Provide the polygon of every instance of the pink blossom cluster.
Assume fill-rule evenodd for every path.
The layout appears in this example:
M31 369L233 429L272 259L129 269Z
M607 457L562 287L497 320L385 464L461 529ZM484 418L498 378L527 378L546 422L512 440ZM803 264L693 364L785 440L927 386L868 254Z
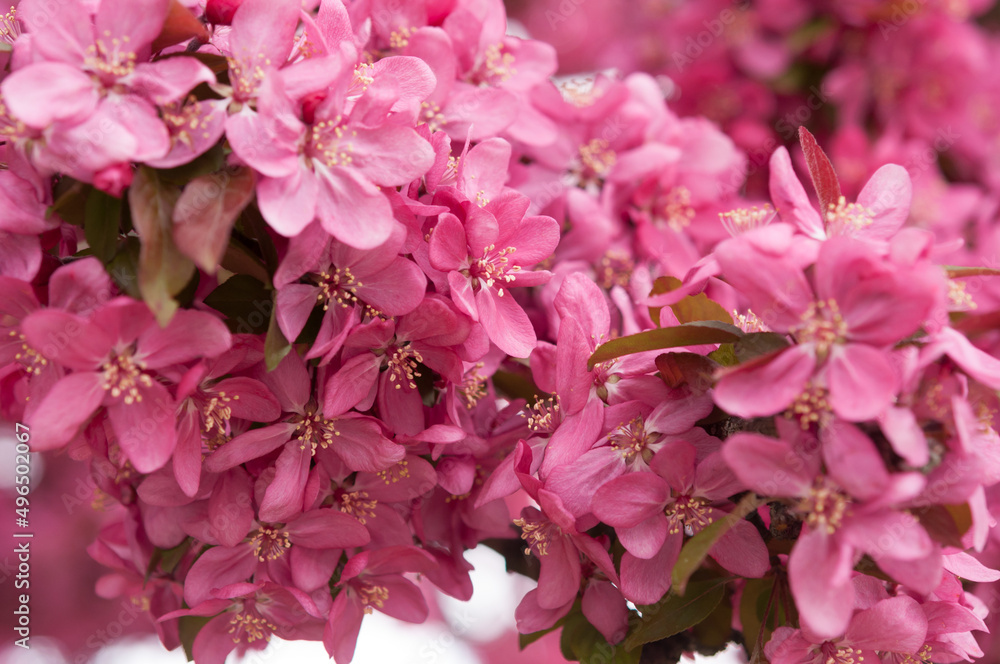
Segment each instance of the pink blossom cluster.
M427 588L464 600L473 592L465 550L490 545L538 583L516 609L517 628L530 639L561 628L563 655L587 662L596 653L638 663L641 652L719 651L736 631L750 656L780 664L976 660L991 613L1000 440L994 427L1000 381L991 268L949 268L947 261L982 264L989 242L962 244L969 227L914 202L939 185L946 197L988 198L991 182L948 184L936 166L922 176L887 160L914 146L915 123L877 150L846 126L829 143L856 161L840 178L810 132L800 131L808 190L783 146L769 157L767 187L744 186L750 168L746 127L718 124L671 102L671 82L645 72L552 80L559 67L552 45L511 35L500 0L343 0L76 1L23 0L4 19L7 67L0 82L4 167L0 172L0 364L4 419L27 423L34 449L85 461L111 516L87 552L109 570L96 592L141 606L166 648L182 647L199 664L266 647L271 637L321 641L336 662L351 662L364 617L374 611L417 624L428 618ZM852 5L836 17L845 26L873 20L872 7ZM801 13L767 5L788 32L806 20ZM983 173L983 156L962 152L960 172Z

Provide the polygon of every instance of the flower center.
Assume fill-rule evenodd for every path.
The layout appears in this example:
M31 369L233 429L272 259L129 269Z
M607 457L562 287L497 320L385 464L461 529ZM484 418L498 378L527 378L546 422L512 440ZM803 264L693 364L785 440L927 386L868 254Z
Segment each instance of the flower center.
M409 37L415 32L415 28L403 26L398 30L393 30L390 34L389 44L391 49L398 49L405 48L409 43Z
M479 86L500 85L518 72L514 66L515 57L512 53L504 52L504 45L501 41L487 47L484 54L484 60L477 77Z
M462 383L458 387L458 391L465 403L466 408L470 410L475 407L479 400L487 395L486 380L479 371L484 367L484 362L477 362L466 374Z
M364 613L369 615L373 613L373 608L381 609L388 598L389 594L388 589L382 586L366 583L358 588L357 591L364 606Z
M250 541L254 548L255 554L260 562L268 560L275 560L281 557L291 545L291 543L288 537L288 532L277 528L262 526L255 534Z
M322 271L315 277L321 292L317 296L317 300L323 302L323 311L328 310L331 302L335 302L344 308L349 308L358 302L356 293L359 287L363 287L363 283L356 280L349 267L342 268L335 266L331 266L332 272Z
M26 373L34 375L39 375L44 367L48 364L47 359L43 356L26 342L26 337L15 330L11 330L8 335L21 343L21 349L14 354L14 359L24 366Z
M683 531L689 536L693 536L697 532L713 522L708 502L703 498L692 496L678 496L676 500L666 506L665 511L669 526L669 532L673 534Z
M116 355L104 363L102 367L103 375L103 388L111 393L112 397L117 398L124 395L124 404L129 405L142 401L141 387L147 388L152 386L152 378L143 372L144 364L133 359L130 353Z
M441 107L438 104L430 102L421 102L421 111L417 119L422 119L432 133L437 131L447 124L445 117L441 111Z
M102 84L107 85L113 84L117 80L132 73L136 64L137 54L129 49L130 36L126 35L119 37L111 37L111 31L105 30L102 37L95 40L94 44L88 46L85 53L84 66L92 71Z
M226 437L227 426L232 415L230 403L239 399L239 395L227 396L223 390L212 396L204 405L202 411L205 424L204 430L209 443L209 449L216 449Z
M242 611L234 615L230 620L230 626L228 633L232 634L233 643L239 643L245 636L247 644L259 640L269 641L271 634L277 629L275 625L260 615L255 608L244 605Z
M354 148L351 139L357 135L356 131L348 129L341 122L341 116L337 116L333 121L324 120L312 125L308 133L305 152L310 157L330 167L343 166L349 166L353 161Z
M21 28L19 23L16 18L16 8L11 6L7 13L0 18L0 40L12 45L16 39L21 36Z
M311 448L311 454L315 455L317 449L325 449L330 446L335 436L341 436L340 432L336 429L335 421L327 419L315 412L301 417L293 434L293 438L299 441L301 449Z
M768 225L773 219L776 211L768 204L764 204L762 207L742 208L719 214L721 222L730 235L735 237L748 231Z
M610 290L614 286L627 287L636 264L626 252L619 250L610 250L600 260L597 270L596 280L599 285L606 290Z
M755 313L748 309L746 314L740 314L735 310L732 312L735 324L747 333L763 332L770 331L767 326Z
M961 311L977 310L978 306L971 294L966 291L967 286L965 281L961 281L949 279L948 283L949 289L948 297L950 306L952 310Z
M671 189L662 200L662 204L657 215L660 219L664 221L671 230L678 232L689 226L695 215L695 212L691 205L691 199L690 190L683 186L679 186Z
M647 456L652 456L648 446L657 440L658 436L645 430L642 416L638 416L627 423L622 423L608 438L612 448L619 451L626 462L631 462L638 456L648 462Z
M851 236L872 224L874 220L871 211L856 203L847 203L845 197L841 196L836 204L830 203L826 216L828 235L844 235Z
M386 361L389 373L389 380L397 390L402 388L405 382L411 390L417 387L414 379L423 375L417 370L419 364L424 361L419 351L408 346L395 346L388 355Z
M528 426L531 431L549 433L553 432L560 422L559 412L560 408L557 397L550 397L544 400L539 400L529 406L527 415Z
M580 180L584 183L597 179L602 179L616 163L617 159L616 153L609 146L609 142L604 139L592 139L587 143L580 146L578 150L579 166L577 170Z
M832 345L845 342L848 329L835 300L829 299L812 302L806 310L800 317L801 323L791 330L798 338L801 343L815 343L819 359L825 359Z
M529 521L523 518L513 520L513 523L521 529L521 539L525 541L527 546L524 550L525 555L529 555L533 549L538 557L547 555L547 550L549 538L549 531L554 527L549 521Z
M342 494L341 499L341 512L354 516L362 525L366 524L366 520L375 516L374 510L377 506L377 500L373 499L369 499L369 494L364 491L357 491Z
M798 419L802 430L808 430L812 424L825 425L833 411L827 398L827 390L810 382L806 386L803 392L799 394L785 412L785 417L789 419Z
M803 498L798 507L799 511L806 514L805 523L813 530L825 529L828 534L833 534L840 528L849 503L848 497L838 488L832 485L823 478L817 478L807 495Z
M194 141L191 134L200 132L202 138L208 139L211 134L207 131L208 123L207 116L202 114L193 95L189 95L185 100L173 102L162 107L162 118L170 133L172 147L180 143L192 149Z
M483 256L472 263L469 269L469 276L479 280L480 287L492 288L496 283L509 283L515 280L515 273L520 271L520 266L508 266L509 260L508 256L516 251L516 247L510 246L497 251L495 245L491 244L485 248ZM504 296L502 285L498 290L498 296Z
M233 90L233 99L238 102L246 102L251 100L256 96L256 92L266 76L265 67L270 67L272 63L262 50L254 56L232 57L227 58L229 69L229 77Z
M400 461L388 468L377 472L376 476L380 479L387 485L396 483L401 479L408 478L410 474L408 467L408 461L404 459Z
M825 642L820 648L822 655L826 658L822 664L862 664L864 660L861 649L855 649L845 646L837 646L829 642Z

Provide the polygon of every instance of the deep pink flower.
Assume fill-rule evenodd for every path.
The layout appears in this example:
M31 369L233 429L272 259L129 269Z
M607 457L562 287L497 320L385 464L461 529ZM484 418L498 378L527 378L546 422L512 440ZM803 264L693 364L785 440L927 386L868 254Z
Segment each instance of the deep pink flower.
M352 660L363 617L376 609L392 617L409 622L420 623L426 619L429 611L425 600L419 588L403 576L404 573L427 573L437 565L434 558L426 552L414 546L396 546L374 551L364 551L349 559L342 573L339 584L340 590L334 600L323 635L323 641L327 651L338 662L348 663Z
M781 228L773 225L722 243L714 253L728 281L748 296L751 311L773 331L793 335L796 345L725 372L716 387L715 402L732 414L747 417L777 414L798 403L813 409L808 413L819 422L831 412L844 419L856 421L874 418L890 405L899 380L890 360L891 347L920 328L938 300L944 284L941 272L927 262L901 266L881 257L869 244L845 237L834 237L822 243L810 282L797 259L771 254L769 241ZM819 392L818 401L807 401Z
M73 439L81 427L100 406L106 407L117 442L130 462L139 472L149 473L163 466L173 453L177 439L174 398L152 371L198 358L219 355L231 346L231 335L220 320L209 314L180 309L165 328L160 328L145 303L119 297L100 307L88 318L53 309L38 311L23 320L22 329L28 343L50 361L72 371L57 383L30 417L34 445L43 450L59 448Z
M554 219L542 216L526 217L527 198L508 190L492 201L480 200L479 205L469 202L465 203L465 222L450 212L441 215L430 237L430 262L433 268L446 273L452 299L461 311L482 324L490 338L501 350L516 357L527 357L534 347L536 340L535 332L523 309L512 296L509 288L537 285L547 280L550 273L543 271L521 271L549 257L558 243L559 229Z
M823 433L829 437L836 428L837 445L824 438L822 444L807 436L799 436L795 443L767 438L758 434L740 433L728 439L721 452L735 475L761 495L798 499L793 509L803 517L804 528L790 555L788 565L791 587L803 624L820 637L833 638L845 633L856 596L851 581L851 570L863 551L872 557L884 571L901 582L928 591L936 587L941 571L939 549L912 515L897 509L917 497L926 482L920 473L888 474L873 442L853 425L841 423ZM795 441L794 424L784 424L783 434ZM825 463L829 477L820 474L820 460Z
M351 470L376 472L388 468L404 457L404 449L383 436L380 423L373 418L347 412L327 413L312 397L311 379L301 358L294 352L288 354L275 370L262 376L263 382L271 386L287 416L280 422L244 433L218 448L205 460L204 467L211 472L219 472L282 449L275 462L276 472L260 503L260 518L269 522L284 521L303 511L305 489L313 456L321 464L327 456L334 463L345 463Z
M685 535L694 535L712 522L724 518L731 504L726 499L745 488L726 466L720 454L715 451L696 463L697 449L681 439L665 443L650 461L650 472L631 473L606 482L593 494L592 511L602 521L613 526L627 551L622 560L622 591L630 600L644 604L654 604L670 587L672 570ZM746 520L738 520L709 551L709 555L731 572L750 578L762 577L769 567L769 554L756 528Z
M426 173L434 161L432 146L411 128L392 122L388 116L394 100L386 100L373 88L363 88L360 98L347 100L345 89L355 75L352 62L340 61L339 80L321 102L306 114L290 99L279 77L269 76L260 87L257 113L244 111L228 118L226 132L235 154L261 174L257 187L258 203L265 220L283 236L296 236L317 217L325 229L340 241L360 249L372 249L388 241L395 223L390 203L380 188L404 185ZM434 81L429 68L413 66L407 94L419 99Z

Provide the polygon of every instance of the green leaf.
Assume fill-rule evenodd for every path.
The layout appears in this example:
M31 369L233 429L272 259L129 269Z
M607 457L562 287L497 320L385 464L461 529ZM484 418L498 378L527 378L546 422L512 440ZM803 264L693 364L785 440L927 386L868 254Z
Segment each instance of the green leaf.
M748 654L752 656L757 648L759 636L761 641L761 647L770 639L772 628L764 622L766 607L774 591L775 577L771 576L758 579L748 579L744 586L740 604L740 620L742 625L744 642Z
M638 664L641 656L641 649L634 649L609 644L602 634L583 616L579 600L568 615L563 618L563 627L560 637L560 646L565 659L587 663L597 661L606 662L610 664Z
M1000 269L994 268L971 266L943 266L948 277L952 279L976 276L996 276L1000 275Z
M705 293L699 293L694 295L690 295L673 304L669 305L679 323L685 323L712 320L728 323L733 323L731 314L715 301L709 299ZM670 292L682 286L683 282L675 277L665 276L656 279L650 292L651 296ZM660 314L663 307L649 307L650 318L658 327L661 325Z
M238 333L262 333L268 329L273 307L272 294L261 281L251 276L243 274L237 274L230 277L205 297L205 304L225 314L231 331Z
M685 595L688 582L691 576L701 565L710 550L719 539L739 521L766 502L750 492L740 502L733 511L721 519L710 524L685 543L672 572L672 591L678 595Z
M179 249L202 269L211 274L215 273L224 254L236 219L254 196L254 176L252 170L245 168L235 168L197 177L186 185L173 211L173 224L174 239Z
M84 214L87 196L92 187L68 177L62 177L53 189L54 202L46 210L45 218L48 219L57 213L62 220L73 225L83 227L85 222Z
M625 649L632 650L643 644L668 638L697 624L709 616L722 600L725 594L726 579L710 579L691 583L685 596L680 596L671 591L668 595L655 605L640 608L643 615L624 642Z
M734 355L741 363L787 348L790 344L784 335L772 332L747 333L733 345Z
M264 346L265 363L268 371L273 371L280 363L285 356L292 350L292 346L290 342L286 340L277 322L276 315L276 307L272 307L271 314Z
M959 505L931 505L915 510L915 514L923 527L933 539L944 545L963 549L962 538L972 525L971 511L967 503Z
M715 654L725 649L732 639L733 633L732 623L733 609L732 600L724 599L709 615L706 619L693 626L693 634L699 647L698 652L703 655Z
M673 352L660 355L654 361L663 381L672 389L687 383L695 392L703 393L712 387L714 380L713 375L718 365L706 356L694 353L684 352Z
M190 616L182 616L179 620L178 624L179 638L188 661L193 663L193 643L199 632L214 617Z
M707 355L707 357L721 366L726 367L736 366L739 362L734 350L734 343L724 343L719 348Z
M561 618L553 627L528 634L518 634L519 650L523 651L528 646L550 633L561 627L564 621Z
M529 376L509 371L496 371L491 378L497 391L511 398L523 398L530 404L548 398L550 395L541 391Z
M597 348L588 360L588 370L596 364L627 355L646 351L697 345L734 342L744 334L737 327L716 321L702 321L668 328L660 328L610 340Z
M198 177L214 173L224 168L226 154L221 141L192 161L174 168L157 171L162 182L182 186Z
M174 242L172 231L172 213L180 194L176 187L163 184L154 170L141 166L134 178L129 191L129 200L133 224L142 242L139 261L138 287L142 297L149 306L161 326L166 326L178 308L178 303L174 298L188 283L195 270L194 263L180 252Z
M138 286L139 258L141 251L140 240L136 237L126 237L123 245L108 264L107 271L121 291L125 293L134 299L141 299Z
M118 245L122 200L96 189L92 189L87 197L84 213L84 229L86 241L93 251L94 256L106 264L114 257Z

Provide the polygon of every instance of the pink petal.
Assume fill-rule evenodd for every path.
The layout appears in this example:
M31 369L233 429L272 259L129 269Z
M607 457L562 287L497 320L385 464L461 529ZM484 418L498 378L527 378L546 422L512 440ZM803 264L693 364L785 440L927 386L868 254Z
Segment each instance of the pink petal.
M162 467L170 458L176 445L175 414L175 403L166 388L154 380L149 386L140 388L141 399L129 404L122 401L108 407L108 415L123 452L137 471L141 473L150 473Z
M621 562L621 593L629 600L640 605L652 605L659 601L669 589L671 584L671 572L679 557L683 536L679 533L667 537L665 543L656 556L648 560L640 559L627 552L623 555Z
M878 418L881 430L888 440L894 451L913 467L921 467L929 461L929 450L926 438L913 413L909 408L891 406L880 414Z
M861 421L874 419L891 405L898 387L898 377L885 352L863 344L846 344L835 348L831 354L828 373L830 406L838 417L850 421Z
M351 599L347 590L342 590L334 599L329 618L323 631L323 640L327 653L338 662L349 663L353 658L364 615L364 611L359 601Z
M383 605L379 610L389 616L412 623L422 623L427 619L429 611L426 601L420 589L410 581L400 576L384 576L377 579L377 584L388 590L388 596Z
M780 146L770 157L770 179L769 186L770 196L783 221L797 226L801 232L810 237L817 239L825 239L825 225L820 216L812 205L804 188L794 171L788 151L784 146Z
M873 239L887 240L894 236L909 216L912 193L912 185L907 169L895 164L886 164L877 170L868 181L858 196L857 203L868 210L873 216L873 223L858 234L864 237Z
M234 438L219 448L205 459L204 464L205 469L211 472L220 472L257 458L265 456L288 442L295 429L295 425L282 423L249 431Z
M187 410L184 415L179 418L177 428L177 444L173 457L173 471L177 483L185 494L189 497L195 496L199 490L202 460L202 435L199 418L194 410Z
M153 62L139 63L128 79L131 90L159 106L182 100L193 88L202 83L215 83L215 76L211 70L193 57L172 57Z
M264 521L276 522L288 520L303 510L303 497L312 454L309 448L304 449L293 442L285 447L275 463L276 474L266 490L259 511L259 518Z
M835 420L821 432L823 457L830 475L845 489L854 496L863 500L869 500L877 497L885 491L889 483L889 475L881 456L874 442L858 428L845 422Z
M69 368L79 370L95 369L107 358L115 341L104 328L93 322L71 314L52 309L36 311L22 321L22 330L29 344L48 359Z
M709 555L728 571L746 578L761 578L770 568L770 555L756 527L749 522L741 519L735 523L716 543L709 552ZM724 514L717 512L717 518L724 518Z
M360 175L376 184L387 186L398 186L403 185L423 175L433 165L434 153L430 144L409 127L387 125L374 129L367 129L358 125L349 125L351 146L354 151L351 165Z
M272 0L244 0L233 16L230 43L233 57L240 60L245 60L253 66L278 68L284 65L292 49L294 36L299 22L300 6L293 2L283 2L275 4Z
M537 341L533 327L525 312L509 293L502 295L490 288L481 288L475 295L480 320L491 340L502 350L513 357L524 358L529 356Z
M589 622L597 628L609 643L616 644L623 640L628 630L628 620L630 613L625 600L620 591L608 582L592 581L584 591L582 601L582 612Z
M151 327L138 338L136 356L142 358L150 368L158 368L186 362L201 357L212 357L222 354L232 346L232 336L224 323L215 316L204 312L183 309L177 311L166 328Z
M335 549L352 548L365 545L370 541L370 536L366 528L353 517L333 509L315 509L302 514L286 524L285 529L289 533L289 538L294 545L320 549Z
M254 510L252 509L253 489L251 477L241 468L234 468L224 473L216 484L209 499L208 512L211 533L216 537L219 543L225 546L236 546L246 537L254 521Z
M317 174L321 179L317 200L317 215L324 228L342 242L358 249L372 249L382 244L389 238L396 223L388 199L375 185L348 168L317 166Z
M591 508L596 516L602 521L614 527L633 527L661 512L670 492L666 482L655 474L647 472L637 472L618 477L605 482L593 495L593 501Z
M857 648L895 653L915 653L923 646L927 633L928 621L919 603L910 596L897 596L882 601L871 608L856 614L852 619L845 635L845 639L852 647Z
M569 612L573 605L572 601L567 602L564 606L551 609L542 608L538 603L540 595L539 590L535 588L528 592L522 599L515 611L515 618L518 631L523 635L550 628L560 619Z
M208 549L195 562L187 574L184 585L184 598L189 606L196 606L211 597L212 590L236 583L248 580L256 570L258 561L251 547L247 544L235 547L216 547Z
M560 607L573 599L578 593L581 576L581 566L578 550L564 537L556 537L548 540L547 554L540 557L541 567L538 583L541 594L538 601L541 608L554 609Z
M807 495L819 470L818 458L800 456L787 442L749 433L737 433L725 441L722 450L723 458L739 479L761 495L793 497Z
M103 381L101 374L90 372L72 373L59 380L51 389L29 420L32 449L42 451L56 449L71 441L82 424L87 421L102 402L106 393L102 387Z
M666 539L670 536L669 529L669 524L665 516L658 513L632 527L619 527L615 529L621 543L628 552L637 558L648 559L655 557L660 551Z
M369 352L365 352L350 359L328 380L324 397L323 412L329 417L345 413L356 405L369 394L379 375L382 359Z
M626 469L619 452L609 447L603 447L586 452L573 462L554 469L545 479L546 488L558 494L563 501L566 508L576 517L583 516L591 510L591 502L595 497L595 493L603 484L619 477ZM623 507L623 511L631 511L633 504ZM656 478L656 482L662 487L662 480ZM637 500L642 501L644 496L636 496Z
M906 513L885 510L869 514L854 514L844 526L844 537L855 547L869 554L879 564L885 557L901 560L909 561L927 557L934 551L934 545L926 531L912 515Z
M431 235L429 243L429 260L434 268L443 271L449 271L459 269L468 264L469 251L467 243L465 230L458 218L454 214L448 213L441 214Z
M791 347L723 373L714 391L714 399L717 405L732 414L741 417L753 417L774 415L783 412L804 390L814 371L815 358L809 345ZM761 390L760 385L768 385L768 390Z
M838 538L827 534L824 530L815 530L801 535L789 558L789 573L791 588L803 624L821 638L834 638L843 634L848 625L854 605L854 590L850 580L852 563L850 546L843 545Z
M95 32L106 40L127 37L131 48L143 53L160 33L167 15L170 0L102 0L95 17Z
M92 80L85 73L74 67L56 62L38 62L11 73L0 84L0 91L11 114L33 128L43 129L60 120L75 123L87 119L97 108L98 97Z
M294 237L303 231L316 217L317 202L319 197L319 184L317 178L311 173L301 168L284 177L261 177L257 185L258 202L262 215L271 227L283 236Z

